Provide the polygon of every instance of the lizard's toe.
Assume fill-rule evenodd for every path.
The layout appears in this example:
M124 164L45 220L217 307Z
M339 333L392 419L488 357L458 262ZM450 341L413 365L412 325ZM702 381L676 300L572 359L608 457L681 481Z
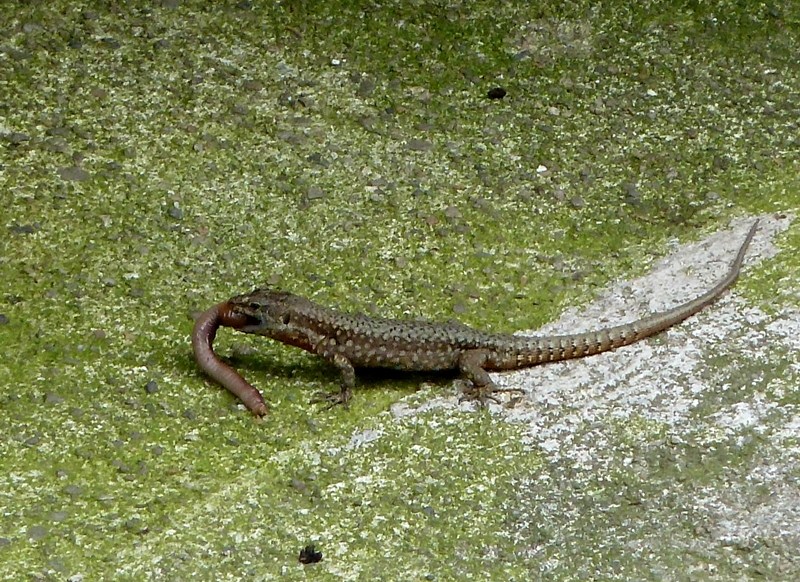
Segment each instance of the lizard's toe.
M481 407L486 407L490 401L502 406L502 402L496 397L500 393L505 393L512 392L521 394L525 392L517 388L498 388L493 385L478 386L473 384L470 384L463 387L461 396L459 398L459 403L464 402L477 401Z
M333 392L317 392L312 398L310 402L312 404L323 404L326 410L333 408L335 406L341 405L348 409L352 395L352 390L348 388L344 388Z

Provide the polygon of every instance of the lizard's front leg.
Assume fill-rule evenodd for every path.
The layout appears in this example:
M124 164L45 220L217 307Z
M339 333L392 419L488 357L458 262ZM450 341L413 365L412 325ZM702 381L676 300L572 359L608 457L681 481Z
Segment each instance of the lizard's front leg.
M355 385L355 370L352 364L345 356L340 353L331 351L324 344L320 346L315 346L316 353L334 365L341 372L341 387L339 391L331 392L318 392L312 399L311 403L327 403L326 410L338 405L343 405L347 407L349 402L352 397L352 391Z
M485 406L488 400L501 404L495 395L499 392L525 392L521 389L509 388L498 388L484 368L489 356L486 350L476 349L463 352L458 361L458 368L464 378L471 384L465 388L459 401L466 401L477 400L481 406Z

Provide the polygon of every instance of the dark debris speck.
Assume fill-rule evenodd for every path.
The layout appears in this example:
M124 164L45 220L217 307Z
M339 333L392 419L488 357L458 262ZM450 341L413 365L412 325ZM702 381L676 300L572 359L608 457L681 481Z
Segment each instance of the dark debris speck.
M507 91L501 87L494 87L487 92L487 97L494 100L502 99L507 95Z
M110 37L101 38L101 42L104 47L114 50L121 48L121 43L117 39Z
M32 224L13 224L8 227L12 234L19 235L32 234L39 230L40 226L37 222Z
M317 551L314 545L306 545L300 552L298 559L300 563L305 564L309 564L316 563L321 561L323 556L321 552Z

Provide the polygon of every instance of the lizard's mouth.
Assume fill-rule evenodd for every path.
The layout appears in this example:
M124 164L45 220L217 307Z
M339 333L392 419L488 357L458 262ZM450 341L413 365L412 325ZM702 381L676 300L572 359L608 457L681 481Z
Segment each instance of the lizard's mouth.
M251 332L258 328L261 323L259 318L251 314L240 311L233 305L226 303L220 310L220 325L233 328L246 333Z
M260 319L250 315L243 314L237 321L237 324L233 326L236 330L246 333L253 333L258 331L262 326Z
M263 327L256 321L255 321L233 328L240 332L254 334L258 334Z

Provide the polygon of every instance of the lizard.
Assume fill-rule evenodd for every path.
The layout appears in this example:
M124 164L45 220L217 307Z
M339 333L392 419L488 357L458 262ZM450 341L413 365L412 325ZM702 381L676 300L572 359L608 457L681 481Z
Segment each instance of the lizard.
M752 225L724 277L702 295L664 311L653 313L632 322L574 334L538 337L484 332L460 323L391 319L337 311L295 294L269 287L258 288L215 306L198 319L193 337L198 362L207 373L239 397L258 417L266 413L266 406L260 393L231 368L216 359L210 348L218 325L228 326L245 333L265 336L320 356L337 368L341 376L341 389L316 400L326 400L330 406L349 403L356 382L355 369L375 367L411 371L457 370L468 383L462 398L479 400L482 404L500 390L487 372L515 369L598 354L648 338L692 316L713 302L737 280L748 247L758 227L758 219Z

